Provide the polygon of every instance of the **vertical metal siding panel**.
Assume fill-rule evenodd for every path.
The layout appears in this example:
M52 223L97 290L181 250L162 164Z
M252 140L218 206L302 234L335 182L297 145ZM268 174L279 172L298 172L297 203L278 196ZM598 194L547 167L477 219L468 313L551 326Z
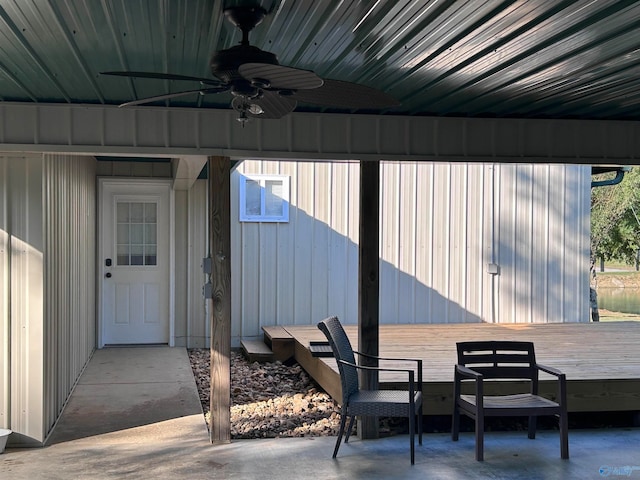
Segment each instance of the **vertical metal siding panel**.
M331 170L331 216L329 246L329 267L328 288L329 296L327 313L337 316L344 321L349 317L350 306L353 300L349 293L353 288L353 284L357 284L357 278L350 274L349 264L355 247L357 257L357 246L351 241L349 233L350 221L354 214L354 205L352 199L353 193L349 190L354 168L359 168L359 164L346 162L334 164Z
M577 234L580 238L576 270L580 283L576 297L578 302L575 310L577 314L576 322L590 322L589 281L589 274L587 266L590 261L590 252L591 244L590 240L591 194L591 166L579 166L580 177L578 201L580 206L579 213L580 219L580 223Z
M400 169L396 188L399 196L399 205L398 216L400 224L398 229L399 237L399 256L397 297L397 315L394 323L415 323L416 259L416 244L417 204L415 185L417 170L417 164L413 163L399 165Z
M231 314L232 318L231 331L232 345L239 346L244 310L244 302L243 279L245 274L243 261L244 255L244 224L238 220L239 198L239 179L244 170L245 162L241 162L236 169L232 171L230 183L231 227L231 292L232 299ZM210 344L210 330L208 322L208 313L204 304L204 316L202 328L195 322L190 336L197 339L199 332L204 335L205 341L204 347ZM198 219L197 203L198 199L197 190L192 188L190 200L190 205L193 210L194 222ZM208 188L205 184L205 213L208 217ZM203 258L210 254L208 245L205 240ZM194 224L193 236L195 245L195 240L198 230ZM204 232L208 238L208 229L205 228ZM208 220L203 222L208 225ZM197 321L193 316L192 321ZM197 287L194 282L194 289Z
M10 340L9 293L10 285L9 280L10 270L9 255L10 257L9 235L10 231L8 211L9 207L8 188L9 180L9 159L0 156L0 428L8 428L10 420L10 407L9 403L10 391Z
M238 333L240 337L250 335L259 328L259 313L260 297L261 295L259 279L260 279L259 262L260 247L259 224L244 222L241 225L242 234L241 247L242 251L241 256L242 267L241 288L242 301L241 312L241 325Z
M358 283L359 235L359 225L360 211L359 204L360 196L359 192L360 172L360 163L350 164L348 183L348 202L349 206L348 210L349 214L348 223L348 235L349 241L347 247L347 256L348 272L346 276L347 288L346 287L348 301L347 312L345 322L355 324L358 319Z
M434 170L433 189L434 187L433 205L435 218L432 231L433 241L433 278L431 286L433 290L431 297L431 309L434 319L434 323L449 323L449 278L451 263L449 245L449 239L451 235L451 204L450 200L451 184L451 166L446 164L437 164Z
M294 252L295 277L294 316L294 323L303 325L312 323L311 298L314 293L311 288L312 282L312 243L310 237L313 228L314 206L314 165L310 163L297 163L295 211L295 229Z
M42 162L40 158L27 158L11 162L10 167L11 223L11 367L11 415L10 428L15 431L40 442L44 440L43 408L43 340L43 263L42 200Z
M483 274L483 259L484 243L483 226L485 222L484 211L485 200L484 181L484 166L480 164L469 164L466 169L467 194L465 203L466 217L465 221L466 227L463 248L465 256L465 269L463 276L466 285L465 300L465 309L462 321L471 323L479 321L482 315L482 302L485 288Z
M259 324L258 329L253 331L250 335L259 335L261 332L260 327L264 325L272 325L277 324L277 297L278 293L277 276L277 265L280 256L280 252L277 247L278 239L278 223L259 223L260 237L260 286L261 290L260 303ZM261 174L279 174L279 162L273 161L263 161L261 167Z
M565 238L565 271L564 280L566 305L561 322L581 322L580 314L584 315L584 311L580 307L588 296L588 287L586 283L588 258L584 242L586 235L585 214L583 209L585 205L583 193L587 182L583 174L585 167L568 165L564 167L566 173L565 194L564 202L567 207L565 214L566 233Z
M498 220L499 230L499 261L500 269L499 314L497 318L497 323L513 323L515 312L515 294L516 276L514 263L516 234L515 223L515 211L516 195L514 167L510 165L500 165L498 204L499 216Z
M343 321L348 315L348 305L350 298L347 291L349 287L347 283L349 265L348 261L350 248L349 229L349 221L354 207L349 200L349 174L353 164L345 163L335 163L331 169L330 215L331 220L329 232L328 291L328 314L336 315Z
M46 295L44 313L46 333L45 356L46 394L45 399L45 435L51 429L95 347L95 158L60 155L45 155L43 159L45 168L43 213L47 217L43 219L45 243L44 262Z
M534 188L532 197L533 209L533 221L534 231L532 237L532 282L531 286L532 310L532 323L544 323L554 320L547 317L547 307L549 296L548 269L549 259L549 228L553 218L549 211L550 205L550 177L551 167L547 165L535 165L534 170Z
M549 298L547 314L547 322L561 322L564 314L565 291L563 286L564 276L564 258L565 226L563 221L565 217L564 192L565 184L565 168L561 166L551 166L549 214L549 258L547 263L549 274L549 287L548 294Z
M416 178L416 216L417 220L415 233L416 237L416 262L415 279L416 285L415 296L416 323L435 323L430 311L432 286L433 256L432 236L434 212L432 200L432 183L434 167L433 163L421 163L417 165Z
M331 163L327 162L313 164L314 185L313 190L313 225L310 240L312 244L312 265L311 290L312 294L310 299L311 311L310 323L313 324L329 315L328 306L329 291L328 286L328 274L330 261L329 252L330 225L331 219L331 207L330 203L331 195Z
M297 293L295 279L295 260L296 220L298 216L297 207L295 200L297 193L297 164L293 162L282 162L279 167L281 174L289 176L290 180L290 222L278 225L278 241L277 250L278 254L277 271L277 304L276 319L279 325L295 324L295 297Z
M498 280L497 275L486 273L488 264L492 263L496 263L494 246L495 238L495 222L494 218L495 196L494 186L495 178L495 164L486 164L482 166L484 179L482 189L484 201L482 229L477 231L482 237L483 249L481 253L480 266L481 271L479 273L483 279L482 309L479 313L480 320L489 323L494 323L494 307L495 291Z
M187 330L187 347L192 348L203 348L207 346L209 333L205 313L205 305L202 293L202 289L206 279L201 267L203 259L207 254L207 180L196 180L188 192L189 225L188 250L188 275ZM233 286L232 290L233 302L232 314L233 318L232 327L237 328L238 322L237 294L235 294L237 282L240 273L236 246L241 245L237 239L239 228L232 228L233 241L232 258L233 266L232 271L237 273L232 276ZM237 185L232 176L231 203L231 226L235 225L238 217L237 204L237 188L233 186Z
M175 244L173 248L175 257L174 283L175 287L175 297L174 310L175 314L174 329L174 336L175 346L183 347L188 345L188 303L190 298L188 290L189 280L189 251L188 247L189 237L189 215L188 190L178 190L174 192L174 208L175 213L174 236Z
M533 165L516 165L515 169L516 173L516 204L514 209L516 229L516 240L514 244L516 276L516 308L514 322L521 323L531 323L532 293L532 273L531 264L533 229L533 204L532 199Z
M398 163L381 162L380 166L381 170L380 183L380 224L379 228L380 242L379 248L380 254L380 270L379 275L380 291L385 293L379 296L380 323L398 323L398 290L399 220L401 213L399 205L399 193L398 184L400 175Z
M465 164L455 164L450 167L451 176L450 181L450 188L448 195L450 226L448 242L449 258L449 275L447 281L447 287L448 323L461 323L465 317L466 301L466 286L465 279L466 257L465 251L466 229L466 221L468 214L466 207L467 190L466 181L467 168Z

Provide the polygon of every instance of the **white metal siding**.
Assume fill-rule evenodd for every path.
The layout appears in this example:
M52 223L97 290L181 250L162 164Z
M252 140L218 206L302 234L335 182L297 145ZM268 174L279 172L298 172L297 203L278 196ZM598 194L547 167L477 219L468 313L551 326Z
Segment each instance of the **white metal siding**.
M205 312L205 303L202 288L206 280L202 270L202 259L207 256L208 223L207 218L207 180L197 180L188 191L188 215L191 220L188 227L187 276L188 303L187 308L187 347L192 348L201 348L208 347L210 334Z
M48 434L60 413L83 369L91 356L96 344L95 297L95 245L96 239L95 158L44 154L43 196L44 278L44 371L45 392L44 435Z
M2 329L0 348L3 363L1 407L2 424L18 433L11 438L20 443L42 442L54 423L95 346L95 260L95 159L54 155L0 157L0 195L2 202L0 217L0 269L2 306L0 310Z
M557 165L404 163L383 162L381 166L380 318L382 323L541 322L565 322L588 321L588 289L590 166ZM243 161L232 177L233 338L261 335L260 326L283 324L312 324L332 313L349 323L357 322L358 188L359 167L357 163L336 163ZM277 173L291 176L291 222L276 224L237 222L238 176L242 174ZM489 263L496 263L501 271L495 276L486 272Z
M8 358L5 387L1 411L6 412L5 426L28 437L41 441L43 436L43 302L42 298L44 261L43 256L44 249L42 231L42 156L11 156L1 158L6 181L4 187L7 251L3 275L6 281L4 298L8 298L6 310L5 338L2 346L3 358Z
M7 158L0 157L0 428L8 428L10 420L10 411L9 407L10 393L10 350L9 346L10 336L10 319L9 315L10 281L9 208L9 193L8 186L11 180L9 176L9 162Z

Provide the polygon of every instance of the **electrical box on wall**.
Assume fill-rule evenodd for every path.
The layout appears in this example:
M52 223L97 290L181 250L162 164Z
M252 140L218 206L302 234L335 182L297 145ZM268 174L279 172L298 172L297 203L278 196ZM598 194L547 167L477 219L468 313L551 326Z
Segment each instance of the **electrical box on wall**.
M494 275L500 274L499 273L499 265L494 263L489 263L487 266L487 273Z
M203 273L207 274L211 274L212 272L212 259L209 257L207 257L202 259L202 267Z

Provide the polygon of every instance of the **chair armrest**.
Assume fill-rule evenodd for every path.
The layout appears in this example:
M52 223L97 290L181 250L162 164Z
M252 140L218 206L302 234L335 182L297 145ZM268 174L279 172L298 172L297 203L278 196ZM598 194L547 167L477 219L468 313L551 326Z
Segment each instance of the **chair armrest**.
M567 393L566 382L566 375L559 370L555 368L539 364L536 364L536 368L540 371L550 374L557 377L558 382L557 384L558 388L557 393L557 402L566 410Z
M375 356L356 351L353 351L353 353L365 358L387 361L413 362L417 363L415 369L417 372L417 379L418 385L420 390L422 390L423 378L423 374L422 370L423 360L421 359L406 358L392 357L383 357Z
M383 357L366 354L358 351L353 351L353 353L363 357L368 358L380 360L393 361L397 361L416 362L420 363L423 361L420 359L409 358L391 357Z
M480 373L461 364L456 364L454 371L454 402L458 402L461 392L461 380L464 378L474 380L476 405L479 412L483 412L484 399L483 401L484 391L484 381L483 383L484 376Z
M540 364L536 364L536 368L541 371L555 376L560 377L564 376L566 375L559 370L555 368Z
M360 370L372 371L376 371L399 372L407 373L409 377L410 390L414 392L418 391L422 391L422 380L421 382L422 373L420 370L418 373L418 389L415 388L415 380L414 380L416 372L412 369L385 368L369 366L358 365L342 360L338 362Z
M483 375L465 366L458 364L455 365L455 370L460 376L481 381L483 379Z

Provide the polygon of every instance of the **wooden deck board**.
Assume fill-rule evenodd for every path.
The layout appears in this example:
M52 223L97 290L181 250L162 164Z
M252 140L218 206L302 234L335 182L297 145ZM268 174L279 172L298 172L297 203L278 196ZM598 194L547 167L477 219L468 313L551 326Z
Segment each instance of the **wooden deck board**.
M469 340L518 340L535 342L537 362L558 368L568 376L569 411L595 411L640 410L640 322L604 322L583 324L466 324L444 325L381 325L380 330L380 356L423 358L424 391L427 410L434 414L450 413L453 376L453 366L456 360L455 342ZM337 366L334 359L312 357L308 352L309 341L326 340L316 326L286 326L285 329L296 339L296 360L335 398L339 400L340 388ZM404 385L407 381L396 374L384 373L379 379L385 389ZM551 377L542 375L542 392L552 393L556 389ZM349 324L344 328L357 351L357 327ZM384 366L399 366L386 361Z

